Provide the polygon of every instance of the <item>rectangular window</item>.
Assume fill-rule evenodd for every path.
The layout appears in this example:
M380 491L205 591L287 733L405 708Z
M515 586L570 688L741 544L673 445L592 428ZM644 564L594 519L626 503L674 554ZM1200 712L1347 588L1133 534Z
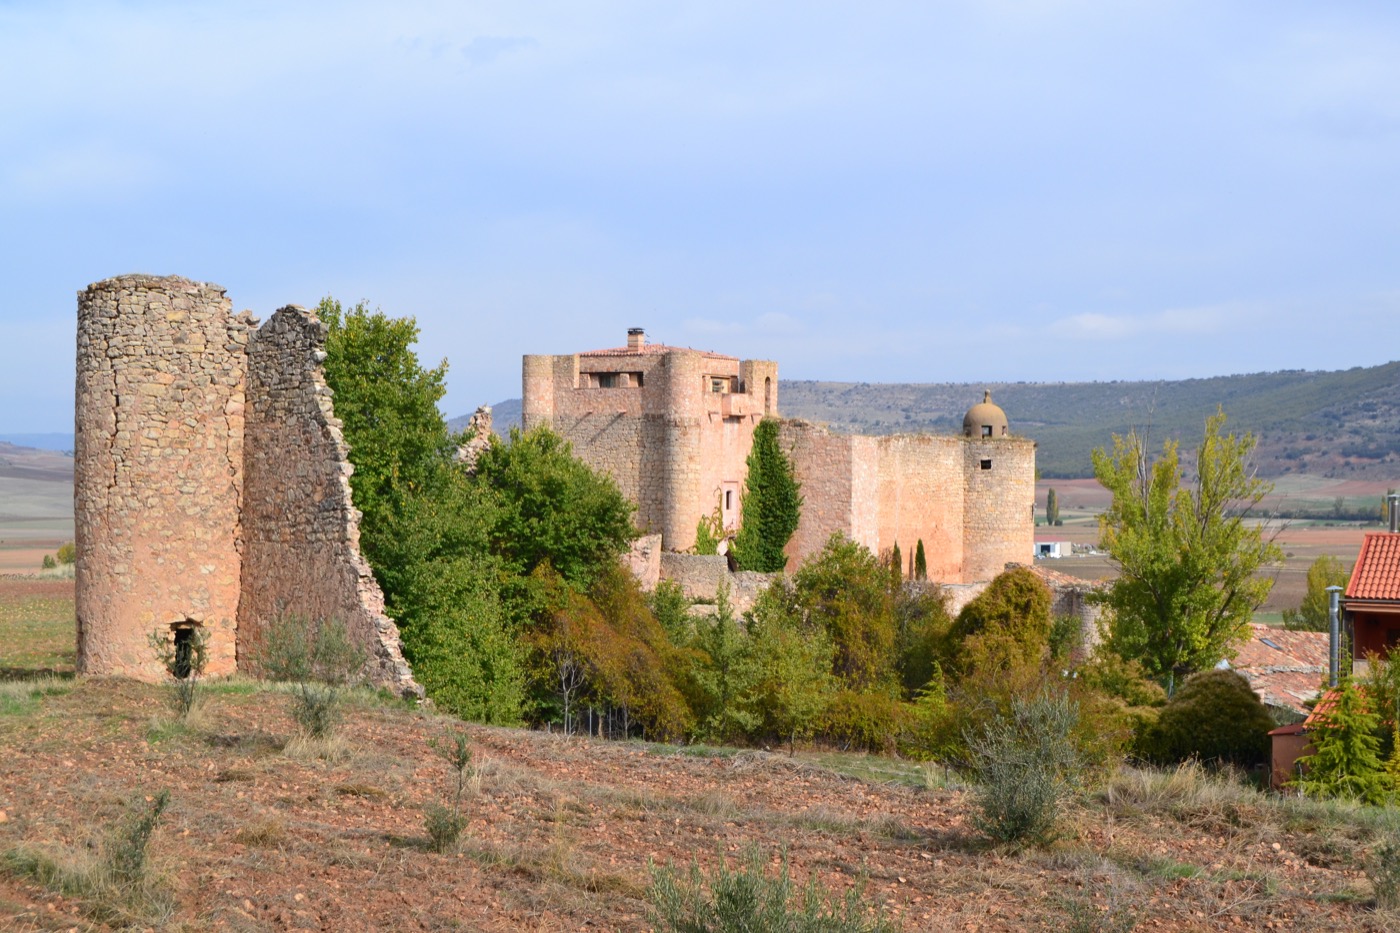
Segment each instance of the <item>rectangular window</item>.
M992 469L992 459L982 459L980 462L980 469L988 471Z
M982 436L989 438L993 436L993 427L990 425L983 425L981 429Z
M619 373L599 373L595 375L597 388L614 388L618 387Z
M722 377L712 376L710 379L710 392L716 394L721 394L728 391L728 380Z

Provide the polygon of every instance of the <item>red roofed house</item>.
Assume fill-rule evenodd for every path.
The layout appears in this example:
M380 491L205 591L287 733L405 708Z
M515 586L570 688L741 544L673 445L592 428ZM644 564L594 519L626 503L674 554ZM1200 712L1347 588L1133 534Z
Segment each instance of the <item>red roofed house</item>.
M1369 656L1384 658L1400 643L1400 497L1393 495L1388 498L1389 531L1366 533L1347 586L1340 601L1353 647L1353 673L1360 676L1367 672ZM1308 727L1327 712L1334 693L1329 691L1303 723L1283 727L1269 733L1273 739L1273 787L1278 788L1296 772L1296 759L1311 752L1307 739Z
M1352 638L1355 671L1363 674L1368 655L1384 657L1400 642L1400 535L1395 528L1398 509L1392 507L1391 531L1367 533L1341 602Z

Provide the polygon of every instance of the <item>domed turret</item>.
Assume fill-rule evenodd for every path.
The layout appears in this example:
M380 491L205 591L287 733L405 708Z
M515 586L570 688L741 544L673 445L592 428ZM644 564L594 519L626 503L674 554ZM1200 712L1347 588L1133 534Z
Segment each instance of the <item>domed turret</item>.
M964 436L987 438L1009 436L1009 428L1007 418L1004 411L991 401L990 390L985 390L984 400L968 410L963 421Z

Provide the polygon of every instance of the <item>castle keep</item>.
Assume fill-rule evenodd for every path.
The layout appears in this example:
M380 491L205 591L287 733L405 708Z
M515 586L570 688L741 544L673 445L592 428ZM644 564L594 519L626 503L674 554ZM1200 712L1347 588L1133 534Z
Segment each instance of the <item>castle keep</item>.
M167 675L147 642L153 631L178 643L197 627L207 636L209 674L227 674L247 665L266 623L278 615L337 620L366 652L370 680L405 694L422 695L401 653L397 628L385 614L382 595L359 549L359 514L352 505L346 449L322 371L326 328L313 314L293 305L279 310L260 329L248 311L235 315L222 287L175 277L128 275L96 283L78 295L75 473L77 664L80 672L159 680Z
M523 357L523 427L547 425L571 442L575 453L592 467L610 474L626 496L638 505L638 526L662 535L663 546L671 551L693 548L698 520L719 508L724 529L737 529L739 501L754 429L763 416L777 413L777 364L688 349L647 344L642 329L632 328L625 347L567 355Z
M638 507L638 526L659 535L666 551L684 551L694 546L697 521L719 508L725 530L737 529L746 464L756 423L764 417L778 417L777 364L682 348L647 344L642 329L632 328L624 347L566 355L529 355L523 360L523 422L526 429L545 424L570 441L576 454L594 468L608 472ZM930 579L946 583L972 583L992 579L1010 562L1031 562L1034 552L1035 442L1011 434L1005 414L988 395L966 414L960 436L902 435L875 437L834 434L808 422L783 420L779 435L803 490L804 503L799 527L787 548L791 567L820 550L832 533L840 531L879 554L897 544L911 560L918 540L924 541Z

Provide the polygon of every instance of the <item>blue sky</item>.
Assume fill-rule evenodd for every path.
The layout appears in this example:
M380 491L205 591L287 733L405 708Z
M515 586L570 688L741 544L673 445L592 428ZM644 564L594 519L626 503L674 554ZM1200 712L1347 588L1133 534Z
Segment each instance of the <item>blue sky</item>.
M312 305L326 294L418 318L425 360L450 359L448 415L519 394L520 355L619 345L627 326L645 326L654 340L778 360L785 378L919 382L1176 378L1291 368L1337 369L1400 358L1400 7L1382 3L1058 2L1051 0L892 3L414 2L380 3L0 2L0 431L70 430L75 293L91 281L135 271L215 281L261 318L287 303Z

